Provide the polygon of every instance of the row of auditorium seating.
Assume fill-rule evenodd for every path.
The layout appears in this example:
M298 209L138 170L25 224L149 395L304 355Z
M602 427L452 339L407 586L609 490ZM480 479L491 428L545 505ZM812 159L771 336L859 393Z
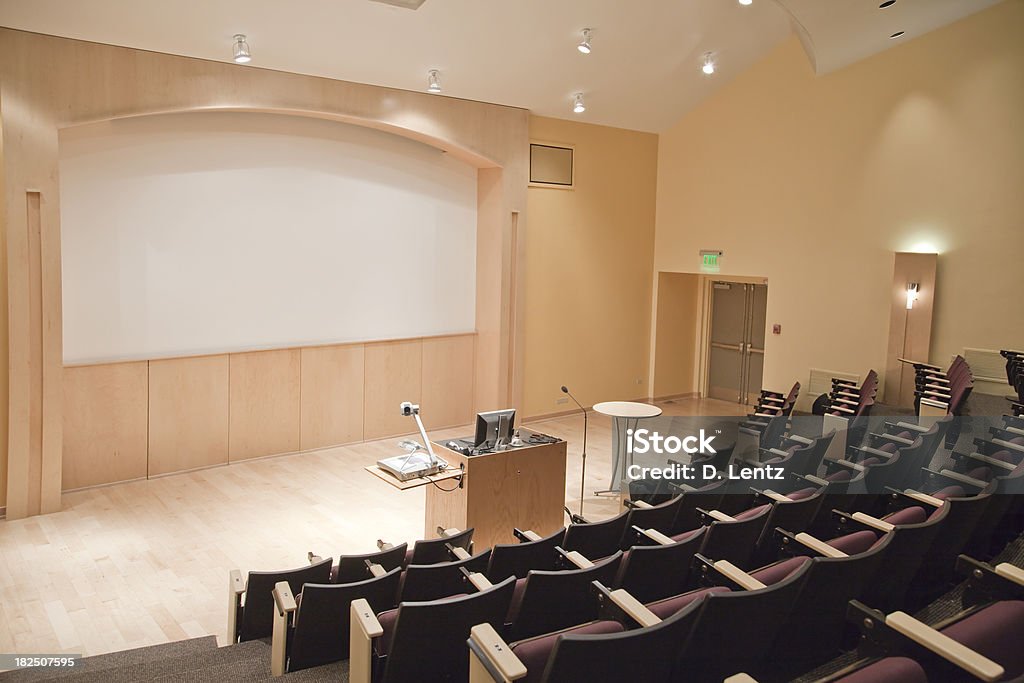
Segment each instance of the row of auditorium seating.
M1015 393L1006 397L1011 403L1014 414L1018 416L1024 415L1024 352L1009 350L1001 350L1000 354L1006 359L1006 374L1008 383Z
M915 372L915 409L918 414L922 413L922 403L949 415L962 415L974 384L973 372L962 355L957 355L944 372L941 367L931 364L900 359L901 361L912 364Z
M249 610L264 615L262 632L240 633L239 638L266 637L274 628L274 614L283 625L280 670L296 670L347 656L353 631L346 619L346 606L365 599L365 612L381 625L380 637L363 659L376 657L378 674L384 680L426 680L409 678L418 656L445 670L432 647L425 653L417 641L436 642L422 630L460 614L480 614L477 608L490 606L494 633L527 643L540 635L594 621L598 605L587 595L594 580L641 603L652 603L694 588L694 581L705 580L711 566L753 569L768 560L773 538L790 547L808 539L802 529L823 529L832 515L845 530L862 523L878 509L880 497L848 495L850 476L832 481L792 474L788 494L769 491L729 496L727 485L719 480L693 491L685 491L657 506L638 500L635 507L612 519L592 524L577 523L544 539L528 532L518 532L522 544L497 547L471 556L471 530L417 543L412 547L385 548L371 555L343 557L334 569L326 559L296 571L267 576L251 573L244 607L233 601L233 613L243 632ZM921 500L941 505L923 521L898 525L901 542L885 562L884 590L870 594L875 606L900 606L912 595L918 600L935 593L936 588L922 589L930 574L920 568L950 565L950 553L978 535L983 509L993 493L944 499L942 490L931 495L894 493L891 498L913 503L912 510L922 510ZM422 585L433 592L426 596L405 592L417 583L408 577L420 574L432 577ZM940 523L946 528L941 545L926 531ZM997 485L1006 479L1001 470L991 474ZM432 608L412 609L411 597ZM490 597L485 602L470 599L484 592ZM267 585L274 585L270 599L265 596ZM237 597L240 576L232 580ZM894 523L883 519L873 529ZM907 590L892 592L903 581ZM807 661L788 656L787 663ZM906 433L905 424L891 426ZM845 509L823 515L834 507Z

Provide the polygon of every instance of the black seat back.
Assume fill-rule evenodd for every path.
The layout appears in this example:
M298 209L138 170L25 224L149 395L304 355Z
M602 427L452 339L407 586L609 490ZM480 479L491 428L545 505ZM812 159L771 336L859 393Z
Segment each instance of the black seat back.
M672 657L667 655L685 641L697 620L699 604L695 603L691 609L682 609L656 625L612 634L584 635L565 634L556 640L543 675L542 683L592 683L596 681L619 681L642 680L646 683L669 683L674 662ZM638 674L638 666L642 668L642 676Z
M700 529L690 537L670 545L642 546L634 546L625 553L614 584L615 588L623 588L641 602L646 603L683 593L687 587L687 579L694 555L698 552L704 540L706 529Z
M308 583L303 586L288 647L288 671L291 672L349 658L350 621L349 608L353 599L366 598L375 614L395 607L401 569L396 567L381 576L358 582L342 584L314 584Z
M626 511L610 519L598 522L570 525L567 529L561 546L568 551L577 551L586 557L592 560L609 556L619 549L620 544L630 513Z
M673 524L683 503L683 495L678 495L668 501L649 508L635 508L629 511L620 547L624 550L633 545L634 536L631 530L634 525L642 529L654 529L667 535L672 531Z
M238 621L239 627L238 639L242 642L271 636L273 628L273 598L272 594L275 584L282 581L287 581L293 594L299 593L304 583L329 583L332 564L332 558L327 558L317 563L293 570L277 572L249 572L241 616Z
M456 598L424 602L405 602L399 605L387 654L378 683L406 683L410 681L421 683L435 683L468 680L468 660L466 642L474 625L487 623L500 632L514 590L515 578L509 578L482 592Z
M489 549L472 557L462 560L423 565L408 565L402 575L398 596L398 602L435 600L465 592L467 588L462 570L482 573L486 571L491 550Z
M756 544L763 531L771 509L771 505L763 505L755 512L751 511L741 519L734 521L716 521L710 524L700 551L701 554L716 560L726 560L743 569L749 568Z
M381 566L387 571L404 566L407 552L407 544L403 543L386 550L360 555L346 555L340 556L336 571L333 579L335 583L351 583L371 578L371 574L366 562L370 562Z
M451 561L451 556L447 546L458 547L471 551L471 543L474 530L470 528L451 536L417 541L414 545L407 564L423 565Z
M758 678L778 630L784 623L798 595L811 564L807 563L786 578L765 588L751 591L738 591L708 594L703 599L698 619L687 642L680 648L673 680L718 683L738 671L745 671Z
M509 614L509 636L513 641L553 631L594 620L598 615L599 604L591 589L591 581L598 581L605 585L610 585L616 576L622 557L622 551L617 551L611 556L596 563L591 568L560 571L531 571L518 592Z
M510 576L524 579L531 569L544 570L556 570L559 555L555 549L562 541L565 530L561 529L549 536L536 541L513 544L497 544L493 546L487 571L487 577L493 582L502 580Z
M725 479L705 485L696 491L689 491L684 494L670 532L666 532L666 535L673 536L686 531L694 530L700 527L701 523L698 509L718 509L727 488Z

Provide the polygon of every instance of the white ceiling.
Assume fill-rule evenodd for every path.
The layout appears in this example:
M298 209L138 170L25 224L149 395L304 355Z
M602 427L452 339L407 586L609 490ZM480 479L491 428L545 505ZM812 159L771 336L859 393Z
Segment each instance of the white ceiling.
M522 107L537 114L654 132L665 130L702 99L757 60L791 33L791 18L818 73L824 73L894 45L887 36L896 30L908 31L903 41L990 5L999 0L899 0L892 8L878 10L879 0L755 0L749 7L727 0L427 0L417 11L363 0L0 0L0 25L37 32L213 60L230 61L233 34L246 33L253 57L252 64L236 68L266 68L413 90L425 90L428 69L439 69L444 95ZM575 48L583 28L592 28L593 53L583 56ZM708 51L714 52L719 70L710 78L700 71L701 56ZM580 116L570 112L575 92L584 93L588 110Z

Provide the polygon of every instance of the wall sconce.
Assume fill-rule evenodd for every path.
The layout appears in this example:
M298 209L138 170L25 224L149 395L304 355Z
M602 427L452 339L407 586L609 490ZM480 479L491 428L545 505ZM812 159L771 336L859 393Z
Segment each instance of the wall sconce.
M907 310L911 310L915 301L918 299L919 293L919 283L908 283L907 288L907 301L906 306Z

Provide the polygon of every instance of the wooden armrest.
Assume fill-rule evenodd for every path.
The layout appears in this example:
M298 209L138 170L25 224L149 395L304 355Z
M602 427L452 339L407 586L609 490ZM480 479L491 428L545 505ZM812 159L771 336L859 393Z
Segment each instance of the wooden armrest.
M470 654L470 674L469 683L485 683L490 680L496 683L505 683L524 678L528 672L526 667L490 624L482 623L471 628L469 642Z
M747 573L726 560L720 560L713 563L713 568L721 574L746 590L756 590L766 588L766 585Z
M446 529L438 526L437 530L439 537L449 537L454 536L462 532L462 530L457 528L450 528Z
M874 437L881 439L908 446L913 444L915 442L913 440L889 434L873 434Z
M854 414L855 411L845 406L839 405L834 405L834 404L830 406L830 410L833 410L849 414Z
M311 551L307 552L307 557L309 564L316 564L322 561L324 559L320 556L315 554Z
M458 560L465 560L471 557L470 553L464 548L457 546L453 547L449 546L451 554Z
M286 667L287 641L287 635L290 616L298 609L288 581L282 581L275 584L272 594L275 606L272 627L271 656L271 671L273 676L284 676Z
M923 433L928 431L928 428L916 424L904 422L897 422L895 426L903 429Z
M378 539L377 544L378 549L383 551L392 549L395 546L391 543Z
M936 508L944 506L945 501L924 493L919 492L911 489L904 490L902 494L917 501Z
M532 542L541 540L541 536L535 532L531 530L523 530L523 536L527 539Z
M1009 563L1005 562L995 566L994 570L996 574L1013 582L1024 587L1024 569L1021 568Z
M860 464L851 462L844 459L845 460L828 461L832 464L851 469L858 471L863 471L867 468L865 466Z
M787 440L796 442L804 445L808 445L812 444L814 440L798 435L791 434L787 437Z
M769 448L766 452L776 456L785 457L789 456L791 454L787 451L784 451L780 449L774 448Z
M634 507L641 509L649 509L653 507L653 506L646 502L647 501L638 500L634 502Z
M590 560L577 551L567 551L557 546L556 549L564 557L578 568L581 569L587 569L592 567L595 565Z
M477 591L481 592L490 588L493 587L492 582L483 574L476 572L470 572L468 575L468 579Z
M948 409L948 405L947 403L934 400L927 398L921 398L920 404L939 409Z
M738 673L727 678L723 683L758 683L758 681L751 676L745 673Z
M981 489L986 488L990 483L982 480L975 479L971 477L947 469L939 470L939 474L949 479Z
M1015 464L1005 462L980 453L972 453L967 456L967 458L1009 471L1015 470L1016 466Z
M1001 439L992 439L991 443L1007 449L1022 453L1024 453L1024 445L1015 444L1005 440Z
M383 566L379 564L375 563L370 563L367 565L370 573L372 577L377 578L386 574L387 572Z
M618 589L612 591L608 594L611 600L625 613L643 627L653 626L661 622L661 619L652 612L624 589Z
M903 612L899 611L888 615L885 620L887 626L964 670L985 681L995 681L1003 676L1004 670L1002 666Z
M236 569L229 572L229 593L228 610L227 635L229 642L234 643L238 636L238 623L237 625L238 612L241 605L241 598L247 588L239 570Z
M868 454L887 459L891 458L893 454L882 450L869 447L859 446L853 446L848 449L860 453Z
M760 492L763 495L775 501L780 502L791 502L791 499L784 495L773 491L769 489L766 489Z
M831 483L826 480L818 477L814 475L803 475L803 478L809 482L814 483L820 486L827 486Z
M728 515L717 510L711 510L706 512L709 516L717 521L728 522L736 521L734 518Z
M350 607L349 683L371 683L372 665L372 639L383 635L383 629L366 599L360 598L352 601Z
M896 359L900 362L922 367L927 368L941 369L941 367L936 365L932 365L924 362L899 357Z
M851 518L865 525L886 533L894 529L894 525L861 512L856 512L851 515Z
M845 398L836 398L832 403L839 403L847 405L857 405L858 401Z
M672 538L654 529L647 529L640 531L643 535L661 545L671 545L675 543Z
M848 557L847 554L804 532L794 535L794 540L825 557L838 558Z
M229 572L229 589L233 595L240 596L245 592L246 588L245 582L239 570L236 569Z
M296 611L297 607L294 597L291 592L290 587L286 580L276 583L272 592L276 607L280 614L290 613Z
M776 413L755 412L754 415L758 417L763 417L770 418L775 417L779 414L777 413ZM781 412L781 409L779 409L779 412Z

